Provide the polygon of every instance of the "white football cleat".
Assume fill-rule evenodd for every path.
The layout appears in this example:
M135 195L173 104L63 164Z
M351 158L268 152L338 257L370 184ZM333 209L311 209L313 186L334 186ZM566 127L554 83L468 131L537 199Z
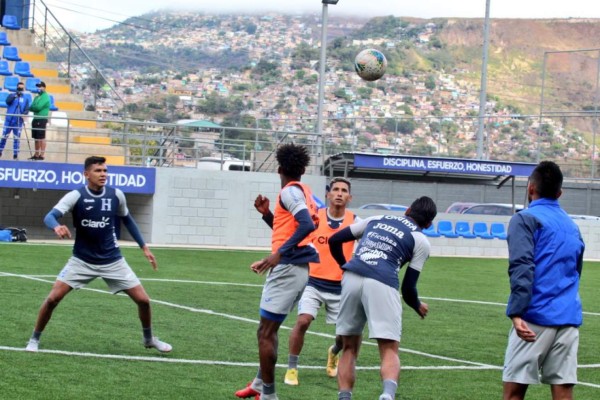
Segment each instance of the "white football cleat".
M26 346L25 350L29 352L37 352L39 348L39 340L38 340L31 338L28 342Z
M152 339L150 340L144 340L144 346L147 348L154 348L158 350L159 352L163 353L167 353L172 351L172 346L169 344L165 342L160 341L157 337L152 337Z

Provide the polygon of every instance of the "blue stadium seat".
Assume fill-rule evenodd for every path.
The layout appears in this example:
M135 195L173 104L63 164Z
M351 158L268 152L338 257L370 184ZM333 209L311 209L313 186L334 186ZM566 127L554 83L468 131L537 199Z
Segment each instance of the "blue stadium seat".
M55 104L55 100L53 95L49 95L50 101L50 111L58 111L59 109Z
M433 223L432 223L430 227L422 230L422 233L429 237L438 237L442 236L435 230L435 227Z
M457 221L455 224L455 231L459 236L470 239L474 239L476 236L471 231L470 225L469 222L465 221Z
M10 72L8 61L2 60L0 60L0 75L5 76L11 76L12 74L11 70Z
M6 100L9 94L10 94L9 92L1 91L0 94L0 107L2 108L6 108L7 106Z
M10 43L8 39L7 34L5 31L0 31L0 45L5 46L10 46L11 43Z
M453 226L451 221L446 220L442 220L438 222L437 231L439 234L444 236L448 238L457 238L460 236L459 235L455 233Z
M507 239L507 235L505 227L506 226L502 223L492 223L490 227L490 232L492 236L499 239L505 240Z
M31 70L29 62L25 62L21 61L20 62L16 62L14 68L14 74L23 77L32 77L34 76Z
M42 81L38 78L27 78L25 82L25 90L26 90L32 93L39 93L39 88L35 85Z
M19 30L21 27L18 21L16 16L10 15L4 15L2 19L2 26L8 29L17 30Z
M5 46L3 49L3 53L2 58L6 60L13 61L22 61L22 60L19 56L17 47L11 46Z
M20 80L19 77L15 76L6 76L4 80L4 89L8 90L12 92L15 92L17 88L17 84L18 84Z
M473 225L473 233L478 237L484 239L492 239L494 238L489 232L487 224L484 222L475 222Z

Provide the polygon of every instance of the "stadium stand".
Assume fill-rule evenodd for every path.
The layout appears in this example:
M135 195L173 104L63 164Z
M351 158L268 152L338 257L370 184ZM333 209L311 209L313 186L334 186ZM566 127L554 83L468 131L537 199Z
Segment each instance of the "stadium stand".
M12 74L12 73L9 68L9 64L8 61L2 60L0 60L0 75L5 76L11 76Z
M448 238L456 238L460 236L455 232L452 222L448 220L442 220L438 222L437 231L439 234L444 236Z
M37 93L40 91L39 90L36 85L40 82L41 82L41 79L37 78L27 78L25 82L25 89L30 92L33 93Z
M49 95L50 101L50 111L57 111L60 109L56 106L55 102L54 97L53 95Z
M9 40L8 41L7 33L4 31L0 31L0 45L3 46L10 46L11 44Z
M435 226L433 223L432 224L429 228L425 229L422 230L422 233L429 237L440 237L441 235L436 231Z
M472 239L476 238L476 235L471 232L471 230L469 222L465 221L457 221L455 224L455 233L460 236L468 239Z
M31 70L29 62L21 61L20 62L16 62L14 68L14 74L23 77L32 77L34 76Z
M478 237L484 239L492 239L494 238L489 232L488 228L487 223L483 222L474 222L473 227L473 233Z
M4 80L4 89L14 92L16 91L17 85L20 80L19 77L13 76L7 76Z
M505 226L503 223L499 223L495 222L497 223L492 223L490 227L490 232L492 236L499 239L505 240L507 239L507 235Z
M20 24L19 24L16 16L12 15L4 15L2 19L2 26L5 28L13 30L20 30L21 28Z
M4 108L8 107L7 106L6 100L9 94L9 92L2 91L1 93L0 91L0 107Z
M23 60L19 57L19 53L17 47L13 46L4 46L3 51L2 58L6 60L13 61L21 61Z

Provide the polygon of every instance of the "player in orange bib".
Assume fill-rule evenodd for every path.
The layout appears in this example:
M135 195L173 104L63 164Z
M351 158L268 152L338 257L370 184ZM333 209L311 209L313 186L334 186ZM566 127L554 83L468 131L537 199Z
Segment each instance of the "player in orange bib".
M277 400L275 388L275 368L277 356L278 331L281 324L292 310L300 298L308 280L309 263L320 261L313 243L314 231L318 224L317 207L312 195L311 189L299 181L310 161L308 150L301 145L287 144L277 148L276 157L279 164L278 172L280 176L282 189L278 196L274 214L269 222L273 229L271 255L250 265L253 271L260 274L268 272L260 303L260 322L257 333L260 367L256 376L247 387L235 392L235 396L241 398L252 398L266 400ZM254 205L269 200L259 194Z
M298 361L300 353L303 347L305 334L321 307L325 306L327 324L335 324L337 319L341 290L342 271L331 255L328 243L328 238L337 231L355 222L356 216L346 209L352 198L351 193L351 184L346 178L335 178L330 181L327 197L329 207L320 209L318 213L320 222L313 238L313 243L319 253L320 263L310 263L309 277L307 285L298 304L298 317L289 339L288 369L283 382L289 385L298 385ZM336 343L329 347L326 371L328 376L335 377L337 373L338 353L342 348L341 337L336 337ZM263 216L263 220L272 226L273 215L269 209L269 199L263 198L255 201L255 207ZM351 257L353 249L353 243L349 242L344 245L344 252L346 256Z

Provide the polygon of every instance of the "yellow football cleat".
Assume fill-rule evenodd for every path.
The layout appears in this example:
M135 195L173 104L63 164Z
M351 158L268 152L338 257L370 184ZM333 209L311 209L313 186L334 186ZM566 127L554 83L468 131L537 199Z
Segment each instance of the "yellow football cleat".
M287 370L285 375L284 382L285 384L295 386L299 385L298 378L298 370L294 368Z
M332 352L333 346L331 346L328 350L328 354L326 370L328 376L331 377L336 377L337 375L337 370L339 359L338 355L336 355Z

